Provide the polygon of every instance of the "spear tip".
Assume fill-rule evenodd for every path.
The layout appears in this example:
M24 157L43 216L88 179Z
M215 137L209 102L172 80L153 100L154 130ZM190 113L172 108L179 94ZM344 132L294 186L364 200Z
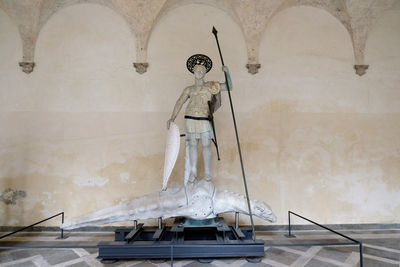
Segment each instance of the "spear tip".
M214 26L213 25L212 33L216 36L218 32Z

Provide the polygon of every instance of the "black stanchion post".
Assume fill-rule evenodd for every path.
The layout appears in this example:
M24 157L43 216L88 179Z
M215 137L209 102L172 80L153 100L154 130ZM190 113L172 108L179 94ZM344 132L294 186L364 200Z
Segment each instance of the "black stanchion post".
M46 219L40 221L31 225L24 227L15 231L2 236L0 236L0 239L2 239L6 237L10 236L14 234L25 230L42 223L49 220L62 214L63 213L59 213Z
M61 239L65 238L64 237L64 231L62 227L61 229ZM62 225L64 222L64 212L62 212Z
M292 236L291 229L291 219L290 214L291 216L291 211L288 211L288 234L284 236L286 236L288 238L294 238L297 236L293 235Z
M359 244L360 260L360 267L363 267L363 246L361 242Z

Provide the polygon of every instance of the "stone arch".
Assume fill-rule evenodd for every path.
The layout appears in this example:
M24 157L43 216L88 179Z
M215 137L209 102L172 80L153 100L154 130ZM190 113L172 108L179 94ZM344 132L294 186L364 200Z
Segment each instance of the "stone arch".
M12 31L17 35L18 35L19 42L22 48L22 43L21 34L19 30L18 26L15 22L15 21L11 15L7 13L7 10L2 8L1 4L0 7L0 15L1 17L4 13L5 20L7 20L10 22L2 25L9 26L12 28L14 28ZM3 40L7 40L10 38L6 38ZM12 55L7 55L10 56ZM16 41L15 39L14 41ZM22 49L21 50L22 52Z
M350 17L347 9L345 0L328 1L320 0L315 1L303 0L284 0L280 6L274 11L269 19L271 19L280 12L286 9L291 7L306 6L312 7L324 10L329 13L342 23L343 25L348 31L351 36L352 32L350 21Z
M38 69L41 78L46 79L46 86L41 89L43 95L52 100L38 104L44 109L55 110L116 110L126 101L121 96L126 93L127 84L134 84L138 82L131 74L130 65L135 56L135 40L129 27L121 16L104 6L85 3L64 8L54 16L50 18L41 30L37 43L36 57L38 62ZM57 31L62 27L62 32ZM62 83L62 89L58 85Z
M400 60L400 48L399 44L400 38L400 34L398 30L400 26L400 7L399 9L387 10L383 12L377 17L375 22L372 26L369 32L366 44L366 55L367 59L373 63L380 61L397 58L397 60ZM393 28L392 32L388 31Z
M38 15L35 17L35 21L29 26L29 30L21 33L23 41L23 60L20 64L24 72L28 73L32 72L35 65L34 61L34 57L36 46L37 39L39 38L40 32L43 27L52 16L61 10L65 8L73 5L89 3L94 4L105 6L111 9L121 16L127 22L125 16L119 12L119 9L113 7L109 1L103 0L88 0L84 1L76 0L64 0L56 1L48 0L44 0L40 4L37 11ZM131 33L134 34L134 32L131 28Z
M335 91L335 87L347 87L346 82L352 71L353 54L351 41L344 27L328 13L323 10L311 7L300 6L286 9L269 21L261 40L259 62L264 66L260 70L260 75L254 78L253 93L261 96L252 102L259 106L269 105L272 110L280 112L330 112L338 110L351 110L351 98L341 101L334 101L340 97L339 89ZM274 95L273 99L268 95Z
M399 30L400 24L400 9L392 9L381 13L376 19L368 34L365 49L365 59L371 66L368 72L368 76L370 76L370 82L371 86L369 90L370 100L370 109L376 112L400 114L400 95L399 84L400 62L400 34Z
M158 14L151 28L151 30L158 24L160 20L170 12L176 8L188 5L195 4L202 4L213 7L217 8L225 12L240 26L241 26L240 21L234 10L229 2L222 0L187 0L171 0L173 1L168 1L164 4L162 8Z
M238 17L236 13L232 7L230 2L225 0L188 0L190 1L184 0L174 0L170 1L167 1L163 6L157 15L147 34L144 38L143 42L147 51L148 44L154 29L164 17L177 8L194 4L201 4L212 7L216 8L223 11L230 16L235 23L239 26L243 35L243 28ZM210 33L211 35L211 28Z
M17 67L17 63L20 59L22 54L22 42L20 33L18 27L10 16L0 8L0 59L1 57L0 66L0 115L2 111L13 111L18 108L21 103L25 104L24 109L29 105L23 100L27 98L23 93L26 93L24 86L24 81ZM7 129L4 129L4 136L7 136Z
M283 0L280 4L276 9L272 11L270 15L266 17L265 27L260 35L259 42L255 47L255 53L259 58L259 51L262 39L265 32L265 28L267 28L270 21L276 16L280 13L289 8L296 7L306 6L311 7L325 11L338 20L347 31L351 39L353 48L354 58L356 58L356 47L357 45L354 41L353 31L351 25L351 18L347 10L346 2L343 0L331 1L327 1L319 0L311 2L307 0ZM261 64L255 64L259 68Z
M113 8L113 7L109 1L103 0L88 0L84 1L78 0L63 0L59 1L49 0L43 0L43 1L40 6L39 28L41 29L54 14L63 9L70 6L75 5L88 3L102 5L110 8L118 14L121 15L121 14L118 9Z
M21 18L17 12L15 12L11 3L4 2L0 2L0 10L3 10L17 28L22 45L21 46L22 62L19 63L19 65L26 74L32 72L34 65L33 60L30 60L31 56L31 52L29 44L32 38L28 37L28 33L31 29L32 25L26 26L20 23ZM20 8L22 11L26 11L26 5ZM34 9L31 14L36 14ZM35 23L30 23L33 24Z
M350 16L348 12L345 0L327 1L321 0L313 1L313 2L306 0L285 0L272 14L269 20L273 19L273 17L288 8L294 7L307 6L312 7L323 10L327 12L335 18L345 27L347 31L350 36L351 40L353 40L353 33L350 20L351 20Z
M267 38L266 33L270 28L271 30L271 25L275 19L276 19L285 12L290 12L297 9L303 9L304 12L309 12L305 9L314 10L311 12L318 12L320 17L326 17L326 25L334 30L344 38L347 38L350 43L351 47L352 45L352 41L350 37L347 33L348 32L346 27L341 27L344 25L338 21L332 14L323 9L307 6L293 6L291 7L287 7L283 9L279 12L275 13L264 30L263 35L261 39L261 43L260 47L262 47L262 43L266 40L264 39ZM342 55L341 61L342 60L347 60L347 55ZM336 47L338 49L341 44L342 43L336 43ZM346 30L346 34L340 33L341 30ZM296 27L296 25L290 24L290 27ZM335 24L340 25L339 27L335 26ZM331 38L331 41L334 41L333 38ZM333 50L335 47L332 47ZM290 19L290 17L287 18ZM289 15L284 15L287 16ZM319 35L314 35L317 36Z

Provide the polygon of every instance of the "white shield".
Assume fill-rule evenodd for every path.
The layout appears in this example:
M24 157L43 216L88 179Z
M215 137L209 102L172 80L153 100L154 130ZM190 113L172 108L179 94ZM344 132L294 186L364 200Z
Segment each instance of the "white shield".
M167 138L165 156L164 168L163 179L163 183L162 190L166 190L168 181L173 169L177 159L179 153L180 145L180 134L178 126L175 123L171 122L170 127L167 134Z

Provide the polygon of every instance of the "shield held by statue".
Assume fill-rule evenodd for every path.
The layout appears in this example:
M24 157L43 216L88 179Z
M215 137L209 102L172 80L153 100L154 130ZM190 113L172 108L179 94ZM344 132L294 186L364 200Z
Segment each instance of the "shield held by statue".
M165 155L164 167L163 178L163 183L162 190L166 191L167 187L168 181L176 162L179 153L180 145L180 135L179 128L174 122L170 122L170 127L167 134L166 146Z

